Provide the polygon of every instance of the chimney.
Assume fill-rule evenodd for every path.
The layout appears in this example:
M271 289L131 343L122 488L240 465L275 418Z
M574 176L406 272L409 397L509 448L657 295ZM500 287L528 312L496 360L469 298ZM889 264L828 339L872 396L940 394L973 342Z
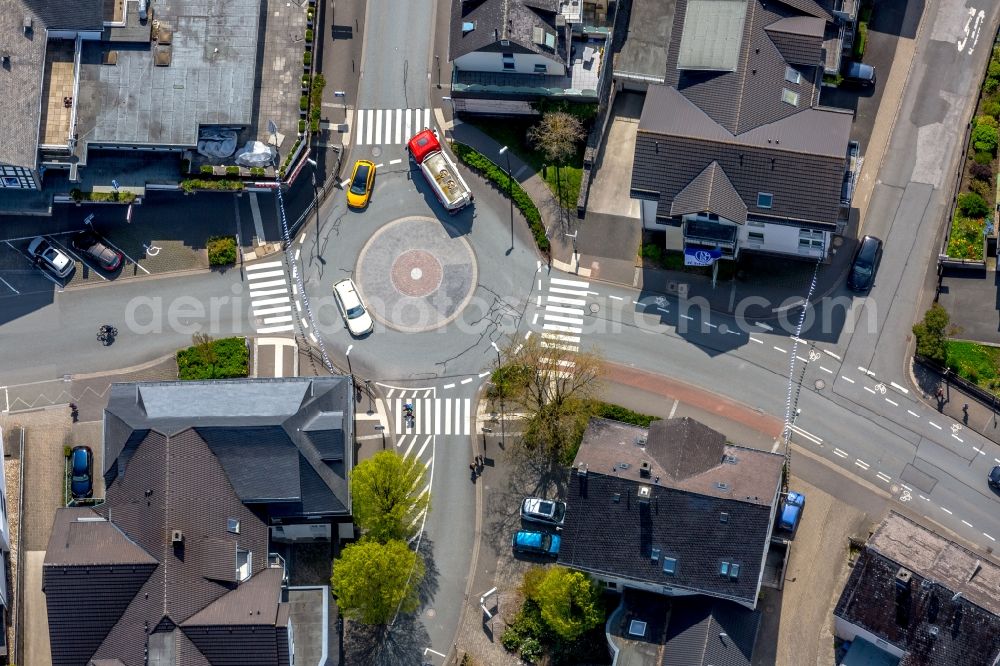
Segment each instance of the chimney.
M640 478L650 478L651 474L651 469L649 461L642 461L640 465Z
M184 538L183 532L179 529L175 529L171 531L171 541L174 546L178 546L183 544Z

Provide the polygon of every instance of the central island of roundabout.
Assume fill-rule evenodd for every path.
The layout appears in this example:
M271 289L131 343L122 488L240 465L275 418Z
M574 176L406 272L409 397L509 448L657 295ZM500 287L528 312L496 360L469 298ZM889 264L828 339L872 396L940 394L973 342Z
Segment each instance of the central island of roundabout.
M456 319L471 300L477 283L478 271L473 249L464 237L451 234L441 221L429 217L413 216L398 219L380 228L365 244L359 254L355 275L358 288L366 302L371 315L383 325L405 333L417 333L437 329Z

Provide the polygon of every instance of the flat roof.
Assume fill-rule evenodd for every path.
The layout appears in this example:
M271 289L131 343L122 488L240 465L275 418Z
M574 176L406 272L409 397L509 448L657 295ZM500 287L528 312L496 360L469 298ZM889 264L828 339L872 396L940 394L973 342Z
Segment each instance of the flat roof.
M630 11L628 29L623 46L614 63L614 76L621 79L644 80L651 82L663 83L665 79L667 48L671 40L677 0L633 0Z
M742 41L747 10L747 0L688 0L680 43L677 68L683 70L735 71L739 63L740 47Z
M86 42L83 47L80 72L79 141L88 143L192 146L196 144L200 125L251 125L257 59L260 0L176 0L156 5L156 19L173 33L170 46ZM153 57L156 50L170 49L169 66L154 66ZM101 64L107 51L117 51L116 65Z

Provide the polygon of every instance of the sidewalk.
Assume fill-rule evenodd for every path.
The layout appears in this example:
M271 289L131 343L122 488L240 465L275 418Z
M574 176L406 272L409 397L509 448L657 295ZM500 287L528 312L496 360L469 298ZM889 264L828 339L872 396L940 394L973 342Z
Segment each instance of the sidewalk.
M1000 414L988 405L965 393L953 383L946 382L942 375L924 366L914 363L911 358L911 377L919 393L916 397L943 414L995 443L1000 444ZM944 391L944 400L938 400L935 393L939 387ZM968 406L967 410L963 409L964 404Z

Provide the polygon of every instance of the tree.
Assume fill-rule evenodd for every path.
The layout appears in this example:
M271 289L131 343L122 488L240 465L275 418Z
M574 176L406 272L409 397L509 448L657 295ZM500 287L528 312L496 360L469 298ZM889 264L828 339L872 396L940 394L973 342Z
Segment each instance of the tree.
M371 625L384 625L389 623L397 612L412 613L419 607L418 589L425 572L424 562L420 555L412 550L402 540L392 540L382 543L365 538L344 548L340 557L333 564L331 584L342 614L347 618Z
M595 352L575 352L570 349L544 343L536 336L506 347L503 352L505 360L499 373L504 375L503 389L505 399L526 414L521 444L527 452L541 456L556 464L571 464L582 434L585 429L600 389L601 359Z
M542 619L552 632L565 641L574 641L586 632L604 621L604 611L600 604L601 588L583 572L571 570L561 566L554 566L544 569L538 568L525 574L523 590L530 600L538 605Z
M370 539L381 542L386 542L392 539L407 539L415 532L417 517L430 506L429 494L425 491L427 467L415 457L403 457L393 451L382 451L358 464L350 474L354 520Z
M914 325L912 329L917 341L917 354L944 365L947 360L947 337L950 318L946 310L938 303L934 303L926 313L922 321Z
M547 160L555 165L557 172L558 197L562 206L562 198L560 168L568 158L575 154L578 143L585 137L582 124L578 118L571 114L563 111L552 111L544 114L540 122L528 130L528 137L533 146L544 154Z

